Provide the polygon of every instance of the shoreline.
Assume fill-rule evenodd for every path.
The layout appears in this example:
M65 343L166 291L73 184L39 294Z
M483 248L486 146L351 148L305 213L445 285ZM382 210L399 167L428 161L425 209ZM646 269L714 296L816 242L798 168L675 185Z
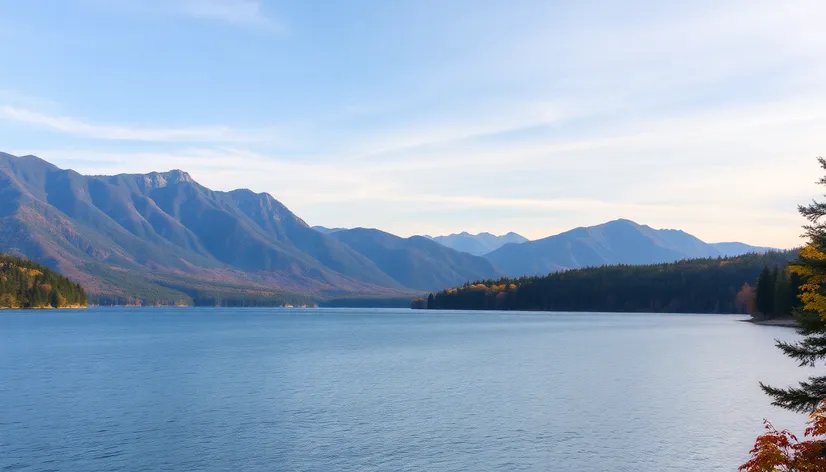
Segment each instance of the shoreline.
M51 310L74 309L85 309L89 307L86 305L67 305L65 306L56 307L50 306L24 307L0 307L0 310Z
M764 326L772 326L781 327L796 328L799 326L797 321L792 318L782 318L778 319L757 320L753 319L741 320L741 321L750 323L755 325Z

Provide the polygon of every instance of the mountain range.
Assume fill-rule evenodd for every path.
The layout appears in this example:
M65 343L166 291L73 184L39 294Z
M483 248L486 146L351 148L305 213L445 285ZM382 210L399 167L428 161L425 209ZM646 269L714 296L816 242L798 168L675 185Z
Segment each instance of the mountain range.
M448 287L456 285L456 280L461 280L461 284L467 281L499 277L503 274L486 259L452 249L422 236L403 238L375 229L356 228L356 229L334 231L331 235L366 257L403 286L419 290L432 291L436 287Z
M473 235L467 232L462 232L445 236L427 237L447 247L460 251L475 255L482 256L500 248L506 244L511 243L520 244L528 241L528 239L516 233L512 232L499 236L485 232Z
M635 264L763 250L735 243L711 246L681 231L653 229L624 220L592 228L581 228L542 240L522 242L518 235L470 237L480 244L467 244L470 235L401 238L375 229L312 228L271 195L247 190L213 191L197 183L184 170L108 176L88 176L59 168L35 156L16 156L0 153L0 252L26 257L62 272L84 286L91 299L141 303L209 303L235 298L270 299L285 303L302 303L352 297L400 298L503 275L527 275L590 265L617 263ZM497 249L480 258L480 252L498 245Z
M314 230L269 194L242 190L219 192L203 187L179 169L162 173L85 176L71 170L64 170L34 156L0 155L0 251L27 257L56 269L82 283L89 293L117 297L137 297L143 302L155 300L190 302L202 292L243 295L309 295L321 299L359 295L400 297L444 287L421 282L405 285L411 276L406 274L400 281L380 268L372 259L333 236ZM434 271L433 265L463 263L467 268L440 270L433 280L445 286L497 274L486 260L480 258L475 265L465 260L471 256L433 244L439 248L429 253L446 260L430 259L425 270ZM411 250L418 250L421 241L411 241Z
M484 256L497 267L512 277L527 275L543 275L562 270L620 264L638 265L663 263L696 258L739 256L746 253L767 252L770 248L750 246L742 243L725 243L709 244L681 230L665 229L658 230L626 219L620 219L591 227L581 227L553 236L520 244L508 244Z

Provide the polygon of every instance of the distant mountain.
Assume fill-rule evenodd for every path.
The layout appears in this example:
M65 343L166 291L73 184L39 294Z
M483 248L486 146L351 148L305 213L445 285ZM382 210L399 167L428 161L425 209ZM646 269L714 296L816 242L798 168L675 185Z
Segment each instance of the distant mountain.
M501 276L502 274L486 259L449 248L421 236L403 238L375 229L359 228L334 232L331 236L346 244L366 257L402 286L420 290L432 291L466 283L465 282Z
M561 270L619 264L641 265L669 262L692 258L703 258L744 254L750 252L765 252L765 248L752 247L739 243L727 243L720 245L708 244L689 234L679 230L658 230L627 220L621 219L596 226L578 228L553 236L520 244L509 244L485 256L491 262L510 276L542 275Z
M334 233L340 231L346 230L348 228L329 228L322 226L312 226L312 229L325 234L329 234Z
M90 294L127 299L134 296L144 302L178 300L187 304L208 291L219 298L238 293L257 296L280 296L284 299L307 300L297 295L335 296L349 293L396 294L411 293L364 256L334 238L314 230L269 194L257 194L245 189L218 193L199 185L185 172L179 170L141 175L87 176L61 169L34 156L19 157L0 153L0 251L30 258L58 270L82 284Z
M711 243L711 245L723 256L731 257L754 253L763 253L777 251L777 249L766 247L753 246L738 242L724 242L720 243Z
M466 232L445 236L427 237L447 247L463 252L479 256L487 254L509 243L520 243L527 242L528 239L518 234L511 232L505 235L498 236L485 232L474 235Z

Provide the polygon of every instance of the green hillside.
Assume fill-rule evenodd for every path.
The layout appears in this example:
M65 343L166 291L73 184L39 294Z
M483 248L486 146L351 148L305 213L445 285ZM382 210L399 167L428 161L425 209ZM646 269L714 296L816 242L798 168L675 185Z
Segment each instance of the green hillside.
M63 276L39 264L27 260L4 254L0 254L0 308L44 308L85 307L87 303L86 295L82 287Z

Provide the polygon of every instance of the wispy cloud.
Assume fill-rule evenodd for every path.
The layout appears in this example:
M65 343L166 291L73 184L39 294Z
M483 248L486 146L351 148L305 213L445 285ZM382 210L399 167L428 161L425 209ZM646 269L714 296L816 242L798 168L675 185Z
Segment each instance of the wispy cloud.
M359 145L352 147L353 158L374 158L441 145L448 145L460 142L494 137L531 128L549 127L582 115L582 110L575 111L561 104L533 101L529 102L491 103L468 105L458 113L449 114L449 116L429 116L395 126L381 126L369 130L369 135L363 133L345 138L351 141L357 141Z
M709 172L708 168L686 169L656 162L664 151L657 149L643 152L641 163L622 170L609 159L600 159L601 154L626 154L626 149L610 147L583 148L573 159L606 166L605 173L595 173L593 169L550 166L548 171L511 175L506 167L488 165L460 170L462 178L457 181L455 172L433 172L423 168L419 172L375 167L369 162L300 160L234 148L195 148L164 152L118 152L47 149L20 149L18 154L31 153L84 173L105 174L182 168L189 171L201 184L223 191L242 187L271 193L309 222L345 226L372 226L406 236L423 232L455 232L459 230L506 232L513 229L536 239L578 225L596 224L622 216L658 227L679 227L710 241L731 239L786 248L796 244L800 224L793 206L812 190L806 175L811 170L779 161L754 168L731 166ZM579 190L559 189L560 180L571 181ZM657 176L637 172L637 168L650 168ZM797 183L795 187L773 185L777 181ZM815 163L807 153L800 159L794 161ZM687 148L684 153L693 154L697 149ZM687 144L682 141L674 144L678 148ZM543 192L532 192L537 184Z
M86 0L108 7L114 7L123 11L138 13L145 15L173 15L208 21L225 23L239 27L251 28L278 34L282 34L286 32L285 24L278 18L266 11L263 0L143 0L139 1L129 0Z
M52 130L79 137L106 140L169 142L169 141L186 142L251 142L260 138L251 133L223 126L174 128L154 128L132 127L119 125L91 123L78 118L48 114L3 104L0 108L0 120L7 120Z
M554 15L541 15L526 2L517 6L490 3L446 10L444 15L382 15L382 29L370 29L350 18L331 18L302 11L302 45L285 44L285 55L254 50L259 38L242 46L249 72L268 78L264 85L250 81L209 83L209 77L192 77L215 89L213 109L232 108L215 126L198 127L198 112L189 113L192 127L163 127L163 106L153 116L125 114L128 108L97 104L104 115L62 115L59 106L0 96L0 119L51 132L40 144L52 150L20 149L34 132L12 144L22 153L36 153L60 165L91 173L138 172L183 167L208 188L246 187L270 192L310 222L334 226L368 225L403 234L490 230L501 233L513 230L535 237L623 216L657 227L680 227L708 240L733 239L781 247L796 245L799 228L794 205L816 194L814 156L826 153L826 93L821 85L826 77L826 31L818 22L826 9L819 1L733 0L729 2L677 3L652 7L571 2L561 9L542 1ZM284 32L268 1L258 0L108 0L145 13L195 19L187 22ZM245 122L278 123L280 134L229 127L264 126L234 123L242 103L251 103ZM241 86L255 92L249 96L237 93ZM21 126L7 127L10 138ZM334 20L342 29L328 30Z
M177 0L170 2L176 10L180 13L197 18L220 21L240 26L246 26L264 29L274 32L284 33L285 29L283 24L265 13L260 0Z

